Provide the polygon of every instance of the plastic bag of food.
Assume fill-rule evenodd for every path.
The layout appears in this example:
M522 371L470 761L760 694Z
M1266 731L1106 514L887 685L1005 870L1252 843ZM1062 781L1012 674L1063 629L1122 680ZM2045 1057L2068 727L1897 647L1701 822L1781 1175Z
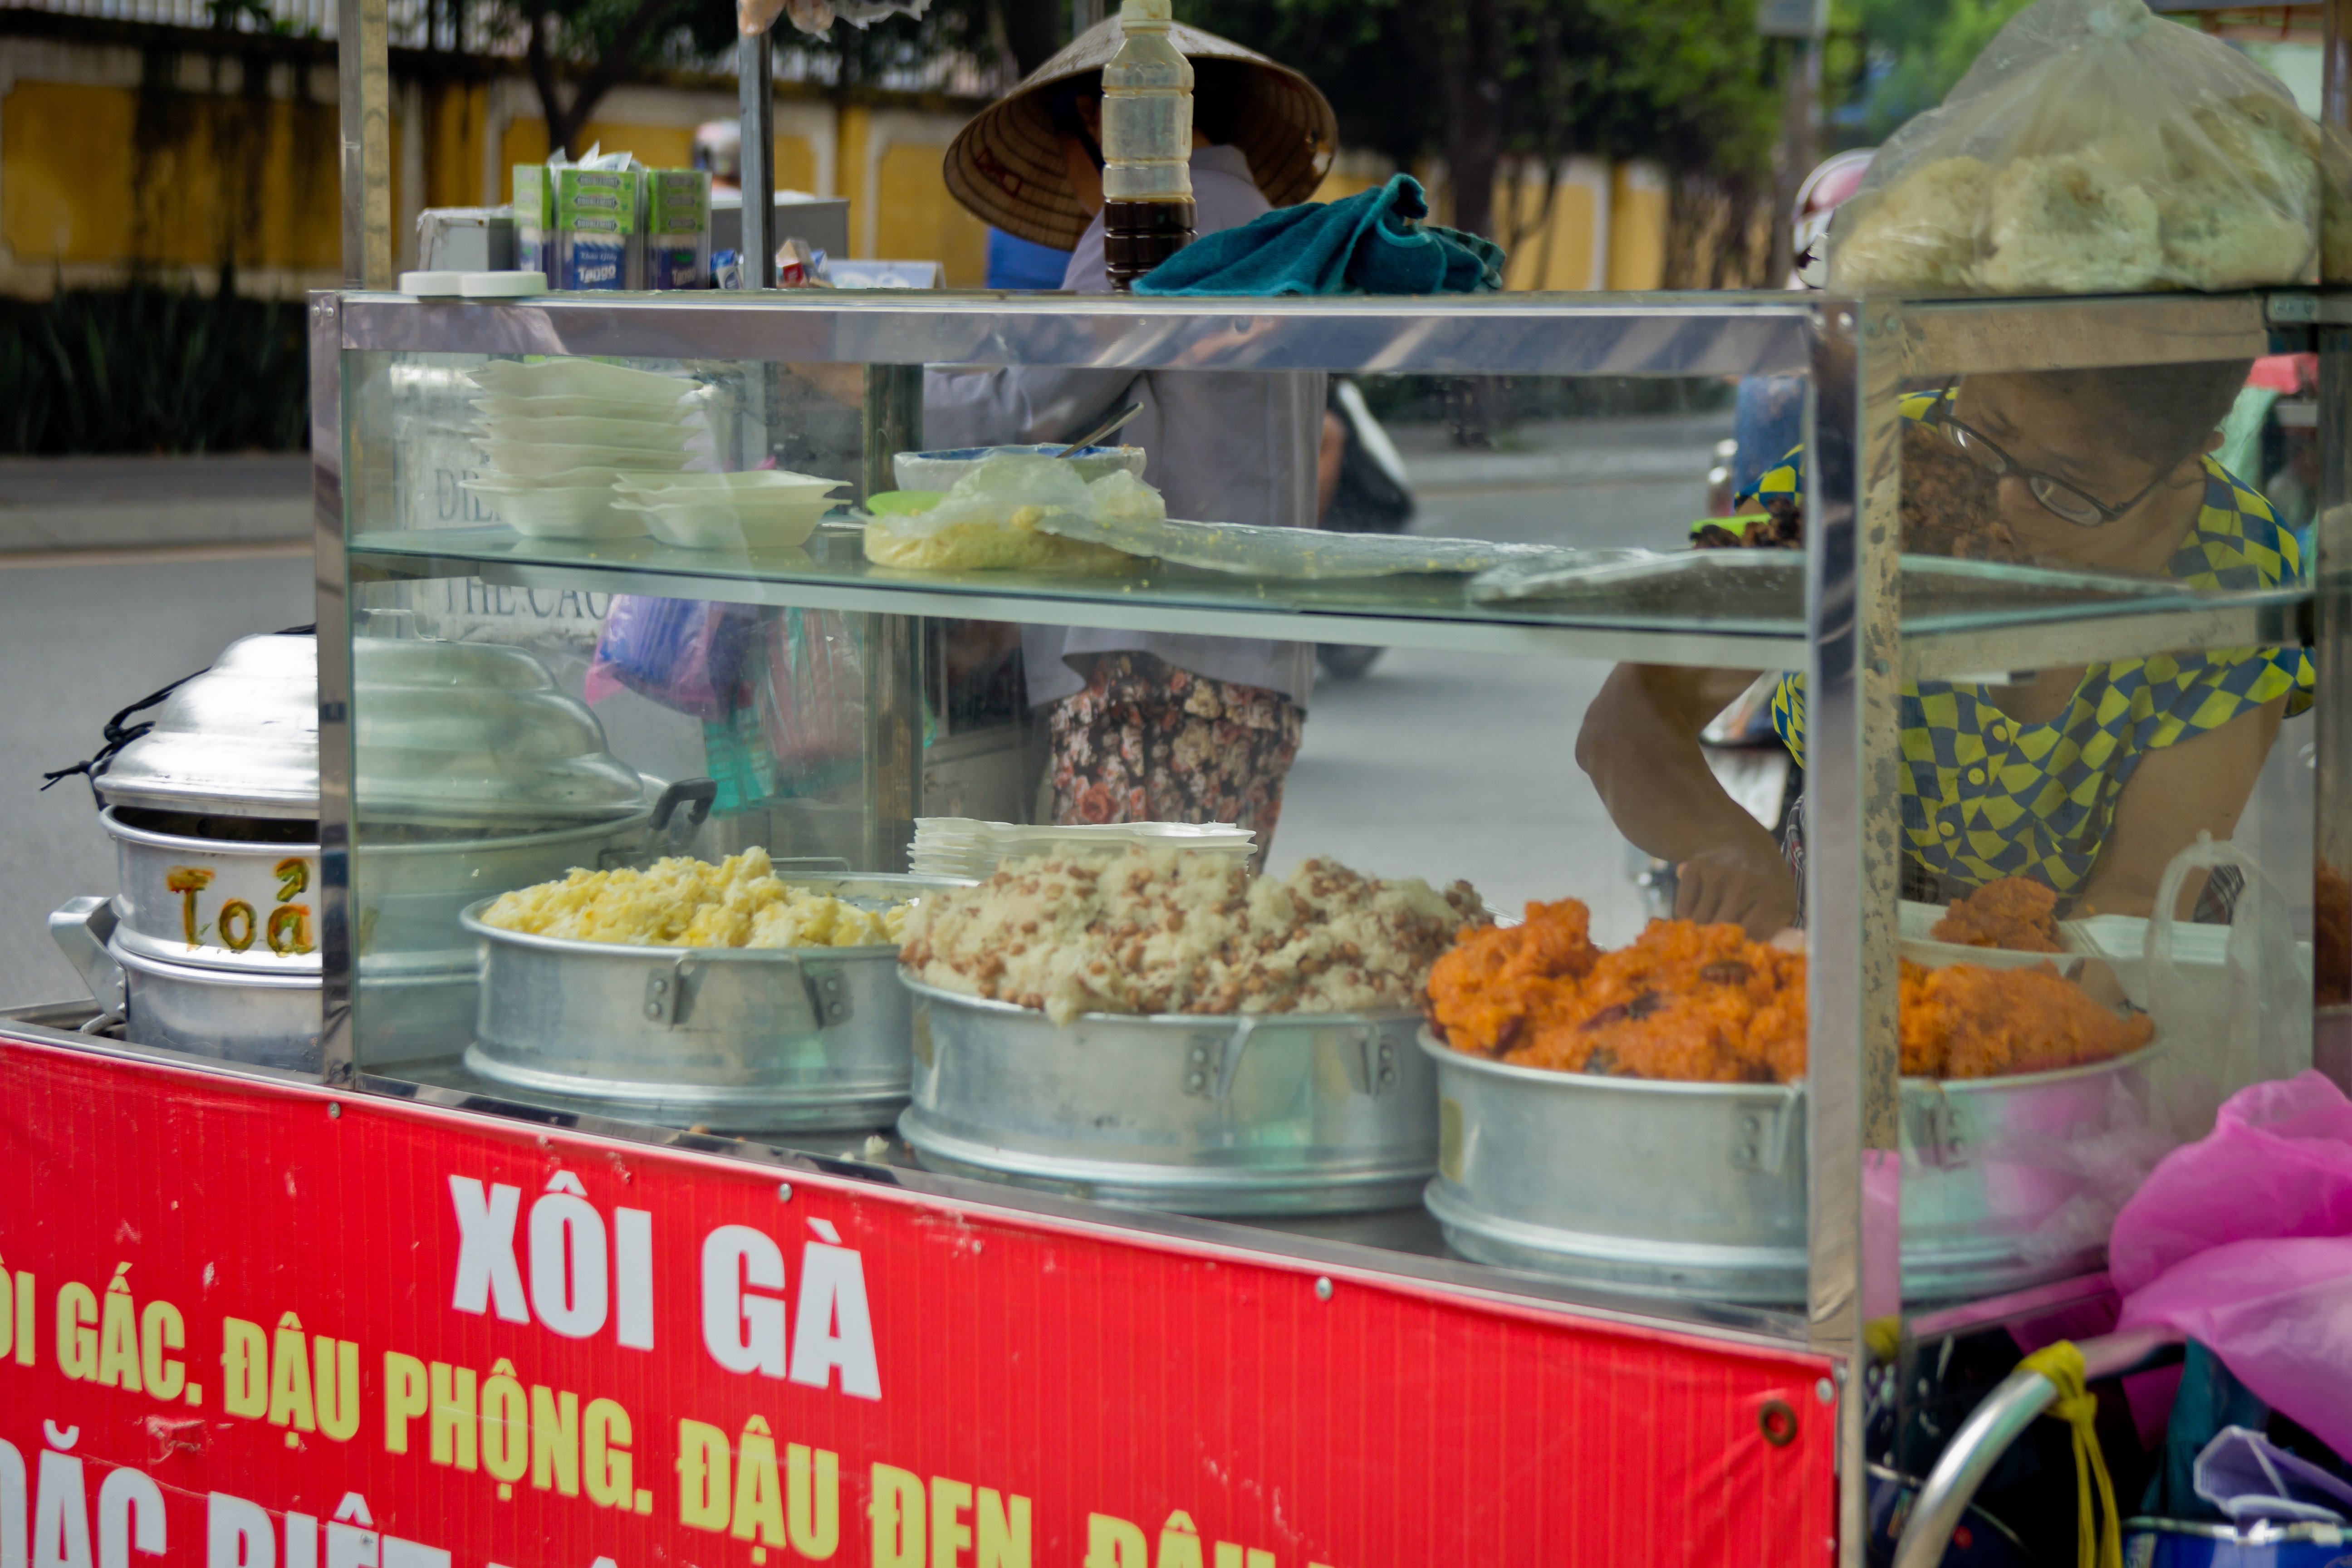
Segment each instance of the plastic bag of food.
M938 503L926 510L889 516L881 520L894 532L909 537L933 536L961 524L1008 526L1023 509L1068 511L1092 518L1098 503L1076 465L1049 457L1008 451L989 458L956 481Z
M2352 161L2331 153L2281 82L2221 41L2158 16L2140 0L2039 0L2006 25L1941 106L1906 123L1875 156L1864 187L1833 220L1831 287L2011 294L2105 293L2169 288L2222 290L2316 279L2322 225L2322 162L2340 172L2339 187L2352 192ZM2352 262L2352 223L2338 247Z
M841 769L862 763L865 725L864 660L853 616L838 612L789 608L767 613L747 665L752 700L769 752L778 765L782 794L806 794L836 782Z
M755 607L622 595L612 601L587 677L586 698L593 704L625 688L672 710L712 722L723 721L737 704L751 632L758 613Z
M2299 952L2284 894L2253 858L2232 844L2202 833L2167 867L2145 934L2143 954L2150 1014L2165 1048L2157 1074L2178 1135L2187 1140L2206 1134L2223 1099L2254 1083L2285 1079L2311 1068L2311 977ZM2198 869L2239 879L2221 971L2176 962L2173 911L2187 877Z

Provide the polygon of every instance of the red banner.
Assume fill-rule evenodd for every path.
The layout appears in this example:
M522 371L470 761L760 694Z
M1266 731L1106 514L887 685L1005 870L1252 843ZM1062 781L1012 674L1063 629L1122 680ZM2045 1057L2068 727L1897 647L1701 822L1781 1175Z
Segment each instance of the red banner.
M1833 1426L1817 1359L1446 1295L1436 1288L940 1200L862 1183L536 1130L490 1118L135 1063L38 1043L0 1047L0 1566L16 1568L720 1568L818 1562L889 1568L1374 1568L1427 1564L1798 1564L1831 1555Z

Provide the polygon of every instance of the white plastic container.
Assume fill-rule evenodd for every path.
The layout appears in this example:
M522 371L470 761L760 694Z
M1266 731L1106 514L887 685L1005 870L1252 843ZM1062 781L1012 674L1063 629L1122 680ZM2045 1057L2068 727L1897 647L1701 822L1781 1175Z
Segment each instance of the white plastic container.
M562 358L533 362L491 361L467 373L475 384L487 392L517 396L574 395L655 402L677 401L694 394L698 384L686 379L582 358Z
M626 465L624 471L639 472L683 469L695 457L685 450L616 449L606 445L535 441L476 437L476 444L500 478L545 478L583 468L613 470Z
M539 418L510 416L484 416L479 422L482 434L488 439L598 446L618 450L682 451L700 430L689 425L632 420L576 417Z
M717 498L674 500L640 500L624 497L614 503L617 512L637 516L654 538L681 549L747 551L800 547L813 534L824 513L835 504L828 496L813 497L773 497L756 500Z
M611 486L532 488L503 480L467 480L464 489L482 498L498 513L499 520L527 537L558 539L599 539L637 537L647 532L646 520L639 514L618 510Z

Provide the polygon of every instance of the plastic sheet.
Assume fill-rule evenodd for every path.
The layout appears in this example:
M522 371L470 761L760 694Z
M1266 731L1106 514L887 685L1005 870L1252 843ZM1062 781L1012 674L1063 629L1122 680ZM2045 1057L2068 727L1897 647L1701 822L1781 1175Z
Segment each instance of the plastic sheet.
M1831 262L1832 287L2025 294L2100 293L2172 288L2221 290L2315 280L2319 270L2323 162L2337 189L2347 163L2275 79L2218 39L2158 18L2139 0L2039 0L2004 27L1940 107L1913 119L1877 154L1863 190L1835 216Z
M2126 1299L2119 1327L2167 1324L2208 1345L2251 1391L2342 1453L2352 1454L2352 1101L2323 1076L2308 1071L2284 1081L2259 1083L2238 1092L2222 1107L2213 1133L2163 1160L2117 1216L2110 1240L2110 1275Z

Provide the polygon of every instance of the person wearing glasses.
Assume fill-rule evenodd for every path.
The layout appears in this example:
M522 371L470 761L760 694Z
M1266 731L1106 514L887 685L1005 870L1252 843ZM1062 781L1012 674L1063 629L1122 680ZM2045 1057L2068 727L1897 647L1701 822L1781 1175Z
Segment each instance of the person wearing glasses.
M2315 671L2302 647L2252 647L2112 661L2011 675L2004 682L1906 681L1900 694L1904 897L1940 903L2004 877L2027 876L2053 889L2064 911L2148 915L2168 863L2201 831L2230 837L2284 717L2310 706ZM1986 500L1951 552L2065 569L2167 578L2206 591L2294 586L2305 574L2295 541L2258 493L2215 460L2220 425L2250 370L2248 362L2204 363L1974 377L1902 399L1902 416L1976 469ZM1729 796L1709 770L1697 739L1703 728L1757 679L1755 672L1625 666L1615 668L1588 710L1577 752L1621 832L1642 849L1678 866L1677 916L1741 924L1761 940L1791 927L1801 916L1802 801L1780 840ZM1801 769L1805 760L1804 679L1781 675L1770 700L1774 727ZM1742 498L1748 512L1801 504L1802 453L1792 453ZM2177 915L2190 916L2203 883L2192 878Z

